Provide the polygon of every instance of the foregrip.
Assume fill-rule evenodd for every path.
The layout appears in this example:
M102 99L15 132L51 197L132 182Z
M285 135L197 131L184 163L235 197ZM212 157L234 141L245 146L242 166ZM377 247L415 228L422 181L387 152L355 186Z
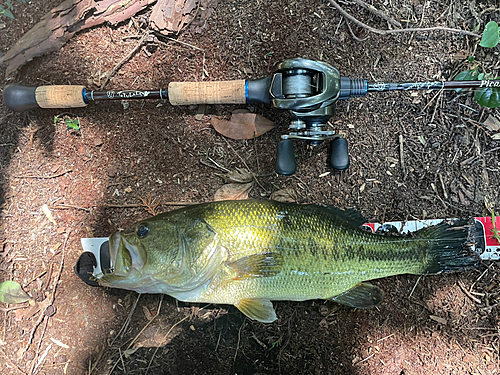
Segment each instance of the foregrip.
M246 103L246 88L245 80L237 80L233 81L194 82L171 82L168 87L168 92L169 100L172 105L209 104L242 104Z
M84 99L84 86L68 85L41 86L37 87L27 87L16 84L10 84L4 88L4 103L9 109L19 112L39 108L68 108L83 107L87 105Z

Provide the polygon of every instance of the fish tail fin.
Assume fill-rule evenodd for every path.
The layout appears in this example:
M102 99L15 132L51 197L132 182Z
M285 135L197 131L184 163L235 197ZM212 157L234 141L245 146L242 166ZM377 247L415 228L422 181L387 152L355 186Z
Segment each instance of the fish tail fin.
M437 273L459 271L473 267L478 264L478 256L473 254L470 242L468 221L464 219L459 219L452 222L453 223L444 222L428 228L425 228L415 232L415 236L420 239L428 239L427 260L426 265L424 268L423 273L433 274Z

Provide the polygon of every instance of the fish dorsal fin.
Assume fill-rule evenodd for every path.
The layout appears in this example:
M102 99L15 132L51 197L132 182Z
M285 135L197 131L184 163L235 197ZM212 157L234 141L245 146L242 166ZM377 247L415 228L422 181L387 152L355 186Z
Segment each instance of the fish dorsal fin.
M332 300L341 304L361 309L371 308L378 305L383 299L384 295L383 291L379 287L366 283L360 283L355 286L347 291L339 295L332 298Z
M271 301L266 299L244 299L235 304L235 305L243 314L252 319L264 323L271 323L278 319L277 317Z
M326 206L322 208L330 214L338 217L344 220L346 224L356 229L358 229L362 225L367 222L366 218L357 210L349 209L344 210L334 206Z
M283 257L278 253L269 252L250 255L229 263L226 265L236 271L237 274L236 279L263 277L271 277L275 276L281 272L283 264Z

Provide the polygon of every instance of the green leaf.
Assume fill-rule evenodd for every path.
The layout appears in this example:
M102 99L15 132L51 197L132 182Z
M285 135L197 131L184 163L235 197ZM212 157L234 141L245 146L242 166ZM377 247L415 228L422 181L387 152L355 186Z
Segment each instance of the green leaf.
M496 108L500 106L500 87L485 87L476 92L473 98L482 106L490 108Z
M478 72L477 68L476 68L469 70L460 72L455 76L454 81L466 81L477 80L478 78ZM456 92L459 93L465 90L463 89L455 89Z
M492 21L488 22L483 33L482 40L481 38L480 46L488 48L492 48L496 46L499 42L499 26L495 21Z
M25 302L29 300L30 298L24 291L18 283L13 281L7 281L0 283L0 301L4 303L13 304L17 304Z
M3 9L5 10L0 11L0 14L2 14L8 17L9 18L14 19L14 17L11 11L7 9Z
M472 62L476 59L475 58L474 56L470 56L466 59L470 62Z
M69 129L73 129L77 131L80 130L79 125L79 120L77 119L73 119L65 118L65 122L66 124Z
M456 75L454 79L456 81L460 81L464 80L468 81L473 80L477 80L478 72L477 68L475 68L473 69L461 72Z

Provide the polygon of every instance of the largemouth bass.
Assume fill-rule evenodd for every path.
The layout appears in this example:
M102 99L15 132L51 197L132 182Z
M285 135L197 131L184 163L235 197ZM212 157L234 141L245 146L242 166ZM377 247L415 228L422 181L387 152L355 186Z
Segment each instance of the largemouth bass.
M359 213L335 208L274 202L262 200L224 201L195 205L165 213L139 222L128 230L115 232L110 238L110 254L114 269L99 279L100 285L132 290L142 293L164 293L186 302L232 304L247 316L261 322L272 322L277 319L271 300L292 300L327 299L358 308L367 308L377 305L383 299L383 292L377 287L363 282L368 280L401 274L418 274L460 270L474 265L476 260L464 246L468 235L467 228L445 223L418 231L412 236L390 236L370 233L359 228L364 221Z

